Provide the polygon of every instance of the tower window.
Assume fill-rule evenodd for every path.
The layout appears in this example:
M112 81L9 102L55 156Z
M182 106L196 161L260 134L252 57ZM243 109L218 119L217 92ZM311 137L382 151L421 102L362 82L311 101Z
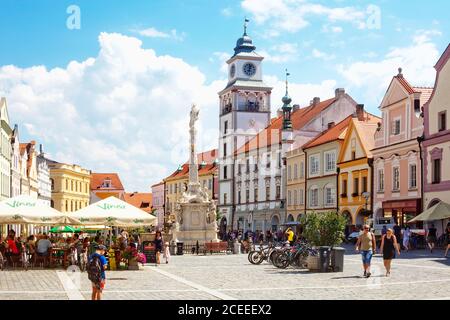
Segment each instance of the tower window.
M224 124L224 135L226 135L228 131L228 121L225 121Z

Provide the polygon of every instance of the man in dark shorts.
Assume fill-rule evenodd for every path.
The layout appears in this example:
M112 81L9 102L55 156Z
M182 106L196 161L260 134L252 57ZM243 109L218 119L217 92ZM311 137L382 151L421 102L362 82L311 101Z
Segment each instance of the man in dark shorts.
M427 240L429 249L430 249L430 252L433 253L433 250L437 241L437 230L434 225L433 223L430 228L428 230Z

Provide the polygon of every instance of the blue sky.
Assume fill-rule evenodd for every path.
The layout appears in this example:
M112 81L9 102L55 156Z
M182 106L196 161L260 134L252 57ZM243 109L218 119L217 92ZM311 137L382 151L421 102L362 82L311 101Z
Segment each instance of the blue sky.
M448 15L450 4L446 1L368 1L258 0L224 1L136 0L130 1L108 0L0 0L0 95L7 97L11 122L20 124L21 140L34 139L42 143L49 154L60 161L75 162L97 171L117 171L122 175L127 188L144 191L175 168L185 155L183 136L173 130L174 126L185 127L186 112L192 99L200 105L202 112L202 131L211 132L217 128L217 92L225 85L224 60L231 55L237 38L242 34L243 17L250 18L249 32L259 53L265 56L264 71L266 81L274 86L273 112L278 106L282 91L282 78L285 67L290 69L294 102L304 105L316 95L327 98L336 87L344 87L359 102L375 113L390 79L399 67L403 67L405 76L414 84L431 86L434 81L433 66L449 42L450 21ZM81 30L69 30L66 26L69 5L78 5L81 13ZM202 148L214 147L214 138L199 142Z

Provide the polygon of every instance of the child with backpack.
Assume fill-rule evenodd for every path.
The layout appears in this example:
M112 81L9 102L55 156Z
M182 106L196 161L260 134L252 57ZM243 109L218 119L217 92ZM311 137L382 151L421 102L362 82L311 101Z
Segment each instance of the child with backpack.
M87 267L88 277L92 284L92 300L101 300L101 295L104 288L105 287L106 275L105 271L107 267L107 262L104 255L107 248L103 245L96 245L94 253L90 255Z

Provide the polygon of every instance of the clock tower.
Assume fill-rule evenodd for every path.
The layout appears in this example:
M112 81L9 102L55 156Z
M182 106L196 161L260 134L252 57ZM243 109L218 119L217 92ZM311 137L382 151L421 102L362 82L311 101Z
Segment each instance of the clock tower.
M249 21L245 19L243 36L237 40L233 56L227 61L228 67L228 84L219 94L220 108L219 121L220 134L219 141L219 210L229 230L235 228L236 221L233 221L235 206L236 202L234 198L235 152L239 148L270 124L271 114L270 100L272 88L266 85L262 79L262 62L264 58L255 52L256 48L247 33L247 25Z

